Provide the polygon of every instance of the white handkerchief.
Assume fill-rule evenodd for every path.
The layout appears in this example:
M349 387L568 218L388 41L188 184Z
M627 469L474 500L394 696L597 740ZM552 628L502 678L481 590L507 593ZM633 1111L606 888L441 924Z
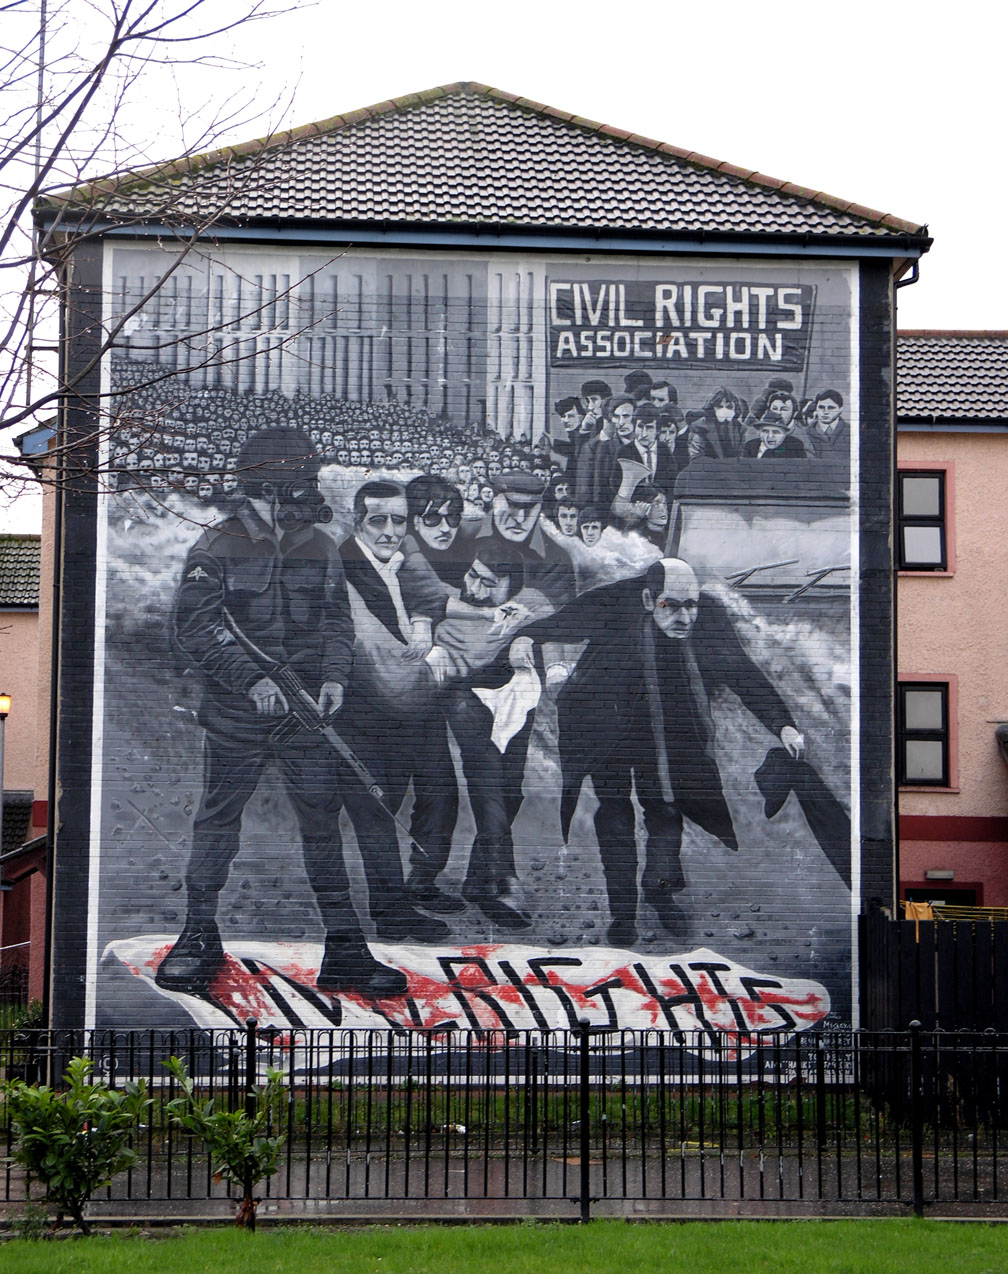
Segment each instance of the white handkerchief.
M523 728L530 713L534 711L541 696L542 685L538 674L530 669L520 669L515 671L510 681L498 689L474 688L474 693L493 714L492 741L502 755L511 739Z

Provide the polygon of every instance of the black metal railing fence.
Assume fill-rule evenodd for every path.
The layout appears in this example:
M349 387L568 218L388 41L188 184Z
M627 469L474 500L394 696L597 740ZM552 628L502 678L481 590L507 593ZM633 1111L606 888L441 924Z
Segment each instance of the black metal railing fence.
M852 1210L961 1205L982 1215L1008 1201L1001 1094L1008 1079L1008 1034L904 1031L739 1035L705 1032L578 1030L539 1032L321 1030L258 1030L253 1022L241 1031L0 1031L0 1076L58 1083L70 1057L85 1054L112 1085L144 1078L154 1101L132 1135L136 1164L104 1190L100 1202L147 1203L220 1199L229 1196L203 1146L173 1124L165 1109L178 1087L162 1064L171 1054L183 1058L200 1094L236 1109L271 1067L284 1073L284 1098L270 1130L284 1140L279 1170L259 1191L273 1200L384 1203L391 1214L404 1201L474 1201L553 1203L556 1214L588 1217L597 1204L611 1212L640 1203L849 1205ZM27 1183L8 1157L1 1186L3 1200L23 1200ZM3 1111L2 1133L9 1156L12 1131Z

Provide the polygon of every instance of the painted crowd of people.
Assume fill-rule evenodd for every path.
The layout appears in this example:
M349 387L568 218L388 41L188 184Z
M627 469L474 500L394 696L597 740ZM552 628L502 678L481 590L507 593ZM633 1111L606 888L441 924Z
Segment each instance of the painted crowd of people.
M621 392L599 378L583 382L578 394L558 399L535 440L503 437L479 423L457 424L391 398L369 403L275 392L252 398L224 388L168 391L154 385L125 394L111 442L109 485L117 490L139 485L158 493L181 492L215 507L238 498L238 452L255 429L279 426L304 430L324 462L346 469L404 474L420 472L438 475L458 488L469 516L487 513L494 499L493 482L504 471L524 471L548 485L547 503L567 535L581 534L589 545L606 529L633 530L663 547L677 478L694 460L782 459L844 462L850 450L850 432L841 391L828 387L801 401L787 378L771 379L751 403L727 387L718 387L701 407L683 409L675 386L644 371L627 372ZM126 364L117 367L120 383L130 384Z

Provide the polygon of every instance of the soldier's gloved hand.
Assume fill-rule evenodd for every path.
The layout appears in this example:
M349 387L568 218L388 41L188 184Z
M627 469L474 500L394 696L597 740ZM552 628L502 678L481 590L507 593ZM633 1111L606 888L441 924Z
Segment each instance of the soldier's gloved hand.
M790 755L795 759L801 759L804 753L805 747L804 735L792 727L787 726L783 728L780 734L781 742Z
M328 718L336 714L342 706L344 694L344 687L338 683L329 681L323 684L319 692L318 706L323 716Z
M264 716L276 716L285 715L289 710L289 705L283 693L275 682L270 677L263 677L254 684L249 691L249 695L252 699L258 713Z

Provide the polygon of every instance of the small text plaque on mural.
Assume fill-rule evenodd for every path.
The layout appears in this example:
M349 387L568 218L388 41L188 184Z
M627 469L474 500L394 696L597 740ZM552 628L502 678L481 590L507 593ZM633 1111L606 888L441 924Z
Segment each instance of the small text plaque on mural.
M801 371L806 367L816 288L807 284L774 285L736 282L603 280L583 281L552 279L548 285L550 349L552 366L605 365L632 360L652 360L680 366Z

